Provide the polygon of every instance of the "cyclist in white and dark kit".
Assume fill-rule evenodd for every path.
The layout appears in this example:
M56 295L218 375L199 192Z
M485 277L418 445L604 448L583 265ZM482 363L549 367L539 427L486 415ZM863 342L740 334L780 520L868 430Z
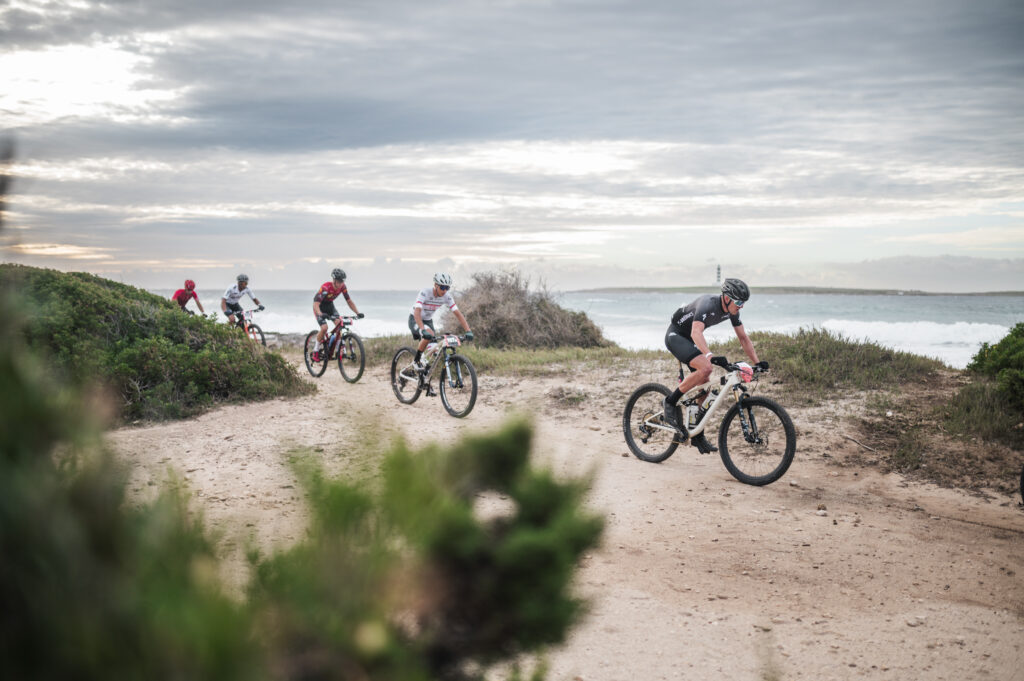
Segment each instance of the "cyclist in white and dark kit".
M466 331L466 340L473 340L473 334L463 313L459 310L451 293L452 279L448 273L435 273L433 280L433 286L422 289L419 293L410 313L408 323L414 339L420 340L415 356L417 370L423 370L421 360L423 352L436 333L433 324L432 318L435 312L443 305L449 308Z
M672 427L683 428L677 402L686 392L708 381L712 370L710 360L713 355L704 336L704 329L726 320L730 320L737 337L750 360L761 369L768 369L768 363L759 361L752 342L746 333L739 316L740 310L750 297L749 287L740 279L728 278L723 283L721 295L707 294L676 310L665 336L665 345L677 359L691 368L691 373L683 379L677 389L664 400L664 418ZM718 450L701 434L691 440L701 453L710 453Z
M228 317L229 323L233 324L237 323L236 315L239 315L244 311L239 302L243 295L248 295L258 307L257 309L262 311L264 307L256 297L252 289L248 287L248 277L245 273L237 275L236 284L226 290L221 300L221 307L224 314Z

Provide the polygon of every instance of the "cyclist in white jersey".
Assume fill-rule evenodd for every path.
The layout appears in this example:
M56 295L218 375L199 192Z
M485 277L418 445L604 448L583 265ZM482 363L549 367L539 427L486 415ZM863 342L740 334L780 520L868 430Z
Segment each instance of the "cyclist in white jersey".
M420 340L415 356L415 362L418 369L422 369L421 359L422 353L435 335L435 331L432 319L435 312L443 305L449 308L466 331L466 339L472 340L473 334L463 313L459 310L451 293L452 279L448 273L435 273L432 287L421 289L412 308L408 323L414 339Z
M240 314L244 311L239 302L244 295L248 295L261 311L265 308L256 297L252 289L248 287L248 276L243 273L237 276L235 285L227 289L222 297L221 302L222 311L228 317L229 323L233 324L237 323L236 314Z

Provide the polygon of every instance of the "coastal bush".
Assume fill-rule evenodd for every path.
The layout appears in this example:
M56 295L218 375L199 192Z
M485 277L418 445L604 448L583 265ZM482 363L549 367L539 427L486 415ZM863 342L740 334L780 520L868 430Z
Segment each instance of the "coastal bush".
M530 290L529 281L516 271L475 273L471 285L462 291L458 301L460 310L465 314L481 347L512 348L604 347L610 344L585 313L568 310L557 304L553 295L543 285L537 290ZM460 332L457 321L447 315L445 330L449 332Z
M1024 450L1024 323L1019 323L995 345L983 344L966 369L971 382L962 386L943 408L949 430L958 434L978 436L988 440L1002 442L1017 450Z
M1001 394L1009 402L1009 406L1020 412L1024 412L1024 321L1014 326L1006 336L993 346L985 342L967 367L972 372L994 378Z
M830 391L838 389L853 390L868 390L889 388L901 383L918 382L932 378L943 366L940 361L886 348L873 342L855 341L827 330L801 328L795 335L755 332L750 334L759 358L770 362L772 378L791 384L806 400L819 401ZM713 346L713 351L725 354L733 361L746 358L737 339L732 339L728 343Z
M55 369L80 384L99 379L118 399L117 410L122 419L157 419L189 416L220 402L302 394L313 390L282 357L256 346L235 329L204 318L182 314L175 303L133 287L84 273L70 273L13 265L0 265L0 289L17 291L24 313L23 338Z
M582 554L595 546L602 532L602 519L584 509L585 481L559 481L528 463L533 430L524 422L512 423L493 435L470 437L446 451L436 447L413 453L400 443L384 458L382 483L371 486L329 479L316 469L301 470L313 523L301 543L268 556L250 554L254 577L244 599L229 598L218 579L219 561L201 517L188 511L185 494L171 486L150 503L128 499L125 473L101 447L98 424L78 389L62 383L26 346L16 324L0 328L0 566L0 665L6 678L171 679L485 679L493 666L513 664L564 638L585 605L569 591ZM482 499L501 509L481 514ZM0 313L10 312L0 299Z

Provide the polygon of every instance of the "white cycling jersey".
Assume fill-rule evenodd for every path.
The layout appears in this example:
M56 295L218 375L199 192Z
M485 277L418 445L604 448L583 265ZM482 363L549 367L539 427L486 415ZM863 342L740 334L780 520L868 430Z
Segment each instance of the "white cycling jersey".
M226 290L223 297L228 304L238 304L243 295L247 295L255 301L255 295L251 287L247 286L244 290L239 290L237 284L236 284Z
M411 312L414 314L416 308L421 308L421 314L423 321L427 321L431 319L436 311L443 305L447 305L450 310L456 310L458 309L454 299L451 294L450 291L439 297L433 294L433 286L422 289L418 295Z

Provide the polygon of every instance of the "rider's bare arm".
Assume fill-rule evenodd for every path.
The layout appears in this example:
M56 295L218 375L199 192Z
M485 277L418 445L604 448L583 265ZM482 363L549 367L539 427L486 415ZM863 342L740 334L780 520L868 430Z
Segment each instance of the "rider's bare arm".
M453 310L453 313L458 320L462 326L467 332L471 331L469 324L462 312L459 309Z
M352 311L358 315L359 311L356 306L354 302L350 297L346 301L349 307Z
M758 364L759 360L755 350L753 344L742 325L733 327L734 330L746 354L753 364Z

